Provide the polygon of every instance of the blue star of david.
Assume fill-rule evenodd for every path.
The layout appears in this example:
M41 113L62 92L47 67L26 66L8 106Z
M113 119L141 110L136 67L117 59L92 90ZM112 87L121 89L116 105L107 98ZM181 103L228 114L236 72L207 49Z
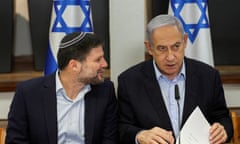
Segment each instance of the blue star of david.
M90 1L84 0L56 0L53 2L56 15L56 18L53 24L52 31L53 32L65 32L66 34L77 31L88 32L93 32L92 23L90 17L90 8L88 9L86 8L91 6L90 5ZM67 7L68 6L72 6L72 5L76 6L80 6L85 16L84 19L82 18L81 17L79 18L84 20L83 21L81 25L78 27L71 27L67 25L62 16L62 15ZM58 8L59 7L61 8ZM58 25L59 24L61 25Z
M178 17L182 23L184 27L185 32L188 33L188 36L191 42L193 43L195 40L201 28L209 28L209 23L206 12L207 8L207 0L171 0L171 6L174 13L174 16ZM197 23L187 24L185 23L184 19L180 14L184 6L184 4L188 4L186 3L195 4L193 3L197 4L198 7L201 12L200 18L199 19ZM193 30L192 32L190 31Z

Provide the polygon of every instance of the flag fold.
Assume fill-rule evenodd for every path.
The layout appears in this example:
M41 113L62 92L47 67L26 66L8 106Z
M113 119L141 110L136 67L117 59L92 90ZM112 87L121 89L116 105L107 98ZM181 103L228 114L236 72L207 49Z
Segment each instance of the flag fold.
M45 67L44 71L44 75L48 75L56 71L57 67L57 59L56 57L59 45L61 40L65 35L70 33L79 31L84 32L93 32L93 27L91 9L90 0L54 0L53 3L51 19L50 27L49 32L49 45L47 50Z
M185 32L188 34L188 42L187 47L185 51L185 55L188 57L196 59L206 63L214 67L214 63L212 49L212 43L211 38L209 21L208 14L207 0L170 0L169 3L169 14L173 15L179 18L182 23L184 27Z

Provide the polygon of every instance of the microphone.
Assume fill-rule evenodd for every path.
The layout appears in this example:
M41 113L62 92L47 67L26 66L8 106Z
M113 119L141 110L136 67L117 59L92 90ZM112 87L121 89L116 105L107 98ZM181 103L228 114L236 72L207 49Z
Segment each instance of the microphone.
M179 132L179 144L181 144L180 133L180 123L181 125L180 118L180 106L179 101L180 99L179 88L177 84L175 86L175 100L177 101L178 111L178 118Z
M180 98L179 89L178 85L176 83L175 88L175 98L177 101L178 102Z

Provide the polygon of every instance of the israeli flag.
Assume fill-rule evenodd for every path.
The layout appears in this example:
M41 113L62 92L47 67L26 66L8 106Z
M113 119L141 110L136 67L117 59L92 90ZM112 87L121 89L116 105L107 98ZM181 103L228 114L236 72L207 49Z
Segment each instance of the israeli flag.
M57 57L56 59L58 49L60 42L65 35L76 31L89 32L93 32L93 27L91 9L90 0L54 0L53 3L52 13L50 26L49 35L49 46L47 50L46 61L44 72L44 76L52 73L56 71L57 67Z
M187 33L189 38L188 41L187 47L185 51L185 56L193 58L199 60L208 64L214 66L214 63L212 49L212 43L211 39L209 22L208 13L207 0L170 0L169 3L169 14L173 15L179 18L183 25L186 33Z

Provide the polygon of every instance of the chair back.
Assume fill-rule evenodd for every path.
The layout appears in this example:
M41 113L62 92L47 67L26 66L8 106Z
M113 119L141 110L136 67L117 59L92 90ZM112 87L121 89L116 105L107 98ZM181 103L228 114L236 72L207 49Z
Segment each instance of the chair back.
M232 143L235 144L239 144L239 136L238 129L239 127L238 120L236 112L232 111L231 110L231 114L233 126L234 134L232 139Z
M5 144L6 130L5 128L0 128L0 144Z

